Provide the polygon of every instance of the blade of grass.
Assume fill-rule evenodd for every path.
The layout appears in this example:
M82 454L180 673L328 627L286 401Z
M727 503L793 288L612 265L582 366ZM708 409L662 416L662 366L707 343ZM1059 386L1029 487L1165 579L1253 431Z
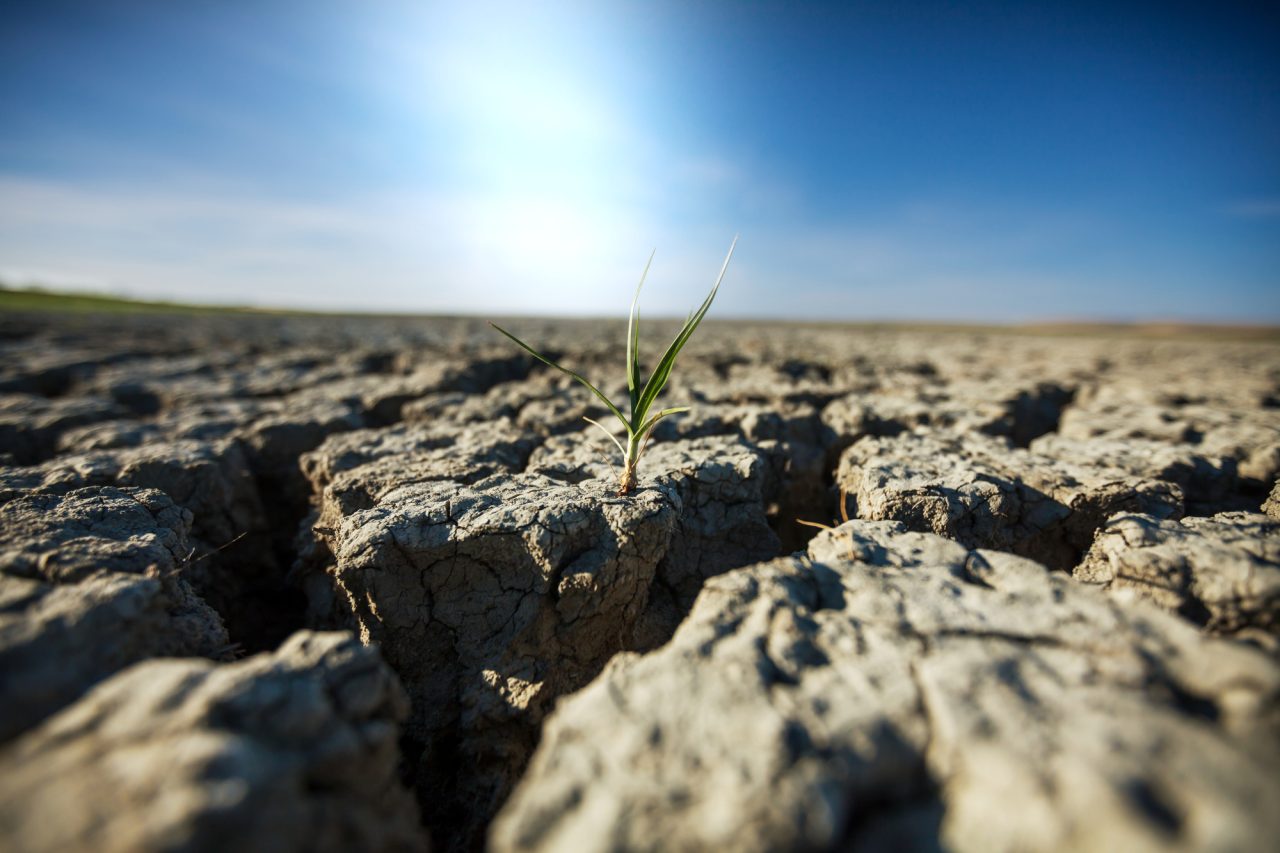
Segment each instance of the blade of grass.
M641 393L637 410L642 419L665 385L681 350L698 326L710 307L726 272L738 239L736 235L713 287L697 311L690 317L658 363Z
M509 332L494 323L490 322L491 326L503 334L540 361L572 377L587 388L620 420L630 433L632 425L616 406L598 389L583 376L547 358Z
M618 448L625 460L626 453L625 449L617 437L601 424L593 419L589 417L584 416L584 420L598 428L608 436Z
M656 252L656 247L651 253L638 283L630 310L627 334L627 347L626 356L628 389L630 401L631 415L635 417L637 404L641 388L638 342L638 298Z
M660 411L647 421L645 423L638 432L642 434L653 428L659 420L670 415L690 411L690 407L686 406L674 407L666 409Z

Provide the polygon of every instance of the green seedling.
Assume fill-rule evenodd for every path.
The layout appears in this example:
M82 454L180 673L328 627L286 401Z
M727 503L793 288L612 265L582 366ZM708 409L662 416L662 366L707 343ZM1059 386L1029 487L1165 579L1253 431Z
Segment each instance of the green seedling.
M626 445L601 424L590 418L584 419L608 435L623 455L623 465L619 476L618 495L626 495L635 488L638 466L655 426L662 418L690 410L686 405L653 411L656 399L667 383L679 354L710 308L726 271L737 241L735 237L712 289L698 309L689 315L679 333L668 347L646 382L642 383L639 361L639 327L638 298L653 258L652 254L642 274L631 305L627 333L626 356L627 379L630 407L629 417L585 377L549 359L504 329L492 323L493 327L539 360L568 375L589 389L624 426L626 434Z

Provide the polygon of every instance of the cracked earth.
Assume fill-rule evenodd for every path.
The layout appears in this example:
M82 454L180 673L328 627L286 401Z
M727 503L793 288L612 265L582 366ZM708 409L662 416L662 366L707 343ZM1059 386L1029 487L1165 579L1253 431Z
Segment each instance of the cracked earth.
M686 348L664 399L693 410L659 424L632 496L616 496L616 449L583 420L608 414L589 394L472 320L206 316L186 318L13 315L0 320L0 836L20 850L331 850L864 850L1271 849L1280 826L1280 591L1280 347L1268 342L706 323ZM624 397L622 324L514 320L512 330ZM655 323L640 345L653 354L674 330Z

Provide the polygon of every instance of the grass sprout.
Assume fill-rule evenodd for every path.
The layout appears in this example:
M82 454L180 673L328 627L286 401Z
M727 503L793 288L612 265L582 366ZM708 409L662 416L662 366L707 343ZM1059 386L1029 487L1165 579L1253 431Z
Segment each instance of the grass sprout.
M659 360L647 380L643 382L639 360L639 295L653 259L652 252L641 276L631 305L627 330L626 351L627 386L629 397L629 417L585 377L549 359L506 330L492 323L493 327L540 361L568 375L589 389L625 427L626 444L601 424L590 418L584 418L605 433L622 452L623 464L619 477L618 495L626 495L635 488L638 467L654 428L662 418L690 410L687 406L654 410L656 399L667 383L679 354L710 308L727 269L737 241L735 237L711 291L698 308L689 315L680 331Z

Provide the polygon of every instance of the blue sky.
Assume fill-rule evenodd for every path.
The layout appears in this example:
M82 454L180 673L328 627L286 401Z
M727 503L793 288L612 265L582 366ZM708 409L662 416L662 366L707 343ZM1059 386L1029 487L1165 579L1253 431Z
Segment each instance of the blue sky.
M658 250L643 305L651 313L682 314L704 294L734 233L742 238L715 315L871 320L1171 319L1280 322L1280 58L1280 17L1250 4L589 2L73 2L8 0L0 18L0 280L189 300L341 309L619 315L651 248Z

